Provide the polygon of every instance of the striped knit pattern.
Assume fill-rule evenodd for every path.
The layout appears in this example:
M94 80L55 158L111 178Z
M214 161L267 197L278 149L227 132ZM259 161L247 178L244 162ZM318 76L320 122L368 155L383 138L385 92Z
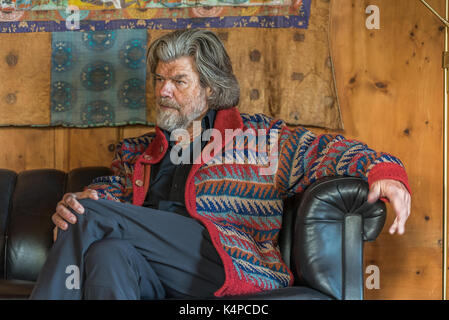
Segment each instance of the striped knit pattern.
M100 198L114 201L127 202L132 202L133 180L133 167L137 157L141 155L146 149L154 138L154 134L146 134L136 138L127 138L117 144L116 148L117 152L112 162L111 167L114 174L113 176L109 176L99 177L93 180L91 184L87 188L93 189L97 190Z
M191 193L195 195L196 212L191 212L192 216L200 220L208 229L215 247L222 258L226 273L226 282L216 295L241 294L285 287L292 284L292 274L282 260L278 245L279 232L282 226L283 199L296 193L301 192L309 185L321 177L338 175L355 176L367 179L370 171L378 164L395 166L403 170L400 160L390 155L373 151L364 144L354 140L347 140L341 135L322 135L317 137L311 132L302 127L291 131L282 120L275 120L260 114L254 115L241 114L243 122L242 132L247 134L233 140L199 168L193 175L194 190L186 190L186 196ZM88 187L99 190L101 197L112 200L130 202L132 198L133 182L133 170L136 159L147 149L154 137L145 135L138 138L124 140L118 147L117 158L111 164L116 176L98 178ZM277 146L277 169L270 175L260 175L260 169L267 167L270 155L258 147L264 133L277 133L278 141L266 141L270 148ZM383 178L380 172L377 177Z

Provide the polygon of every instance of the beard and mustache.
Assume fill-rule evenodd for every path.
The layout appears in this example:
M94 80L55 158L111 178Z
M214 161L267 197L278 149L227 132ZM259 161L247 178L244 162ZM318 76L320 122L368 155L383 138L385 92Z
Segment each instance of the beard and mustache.
M157 99L157 118L156 120L158 127L170 132L176 129L187 129L192 123L196 119L202 115L207 108L207 105L205 97L205 93L203 89L199 96L190 100L183 106L179 104L174 100L162 97ZM163 110L160 106L168 107L170 109Z

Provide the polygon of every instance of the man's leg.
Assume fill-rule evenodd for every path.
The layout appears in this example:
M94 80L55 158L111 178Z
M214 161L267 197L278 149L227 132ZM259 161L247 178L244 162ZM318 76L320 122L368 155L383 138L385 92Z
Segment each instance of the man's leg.
M85 278L83 288L83 299L93 300L96 299L104 300L143 299L162 299L165 295L164 289L152 267L134 247L125 240L112 238L97 241L92 244L87 251L84 257L85 261Z
M85 274L85 255L90 246L96 241L110 238L126 240L130 244L144 257L158 276L169 297L202 297L209 296L221 286L224 281L224 273L221 261L211 243L207 233L203 226L194 220L177 214L104 200L82 199L81 203L85 208L85 214L78 215L78 221L75 225L71 225L67 231L60 231L58 237L39 276L36 286L31 297L35 299L81 299ZM78 268L81 281L79 288L72 286L67 287L67 281L71 275L66 273L68 267ZM125 266L121 265L115 268L119 273Z

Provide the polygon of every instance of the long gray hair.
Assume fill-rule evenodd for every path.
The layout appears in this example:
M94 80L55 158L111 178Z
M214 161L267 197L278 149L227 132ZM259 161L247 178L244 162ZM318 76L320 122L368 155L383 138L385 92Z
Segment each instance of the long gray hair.
M184 56L193 56L196 68L199 74L200 83L203 88L210 87L212 92L208 100L209 107L216 110L227 109L235 106L239 103L240 93L240 89L239 84L233 72L231 61L226 51L224 46L216 34L212 31L199 29L190 29L186 30L178 30L165 35L155 40L148 49L147 60L152 74L154 74L159 61L168 62Z

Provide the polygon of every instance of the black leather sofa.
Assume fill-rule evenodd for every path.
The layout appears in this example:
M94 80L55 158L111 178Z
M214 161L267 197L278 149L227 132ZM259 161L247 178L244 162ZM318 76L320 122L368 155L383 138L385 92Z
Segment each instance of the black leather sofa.
M369 187L363 180L351 177L333 177L321 179L312 185L302 194L285 200L285 209L279 243L283 257L295 275L295 286L249 296L233 297L239 299L363 299L363 242L375 240L384 226L386 214L385 204L380 201L372 205L365 203ZM29 170L18 173L0 168L0 299L27 299L52 244L52 230L54 226L50 218L64 193L79 191L95 177L110 174L109 169L104 167L85 167L72 170L68 173L52 169Z

